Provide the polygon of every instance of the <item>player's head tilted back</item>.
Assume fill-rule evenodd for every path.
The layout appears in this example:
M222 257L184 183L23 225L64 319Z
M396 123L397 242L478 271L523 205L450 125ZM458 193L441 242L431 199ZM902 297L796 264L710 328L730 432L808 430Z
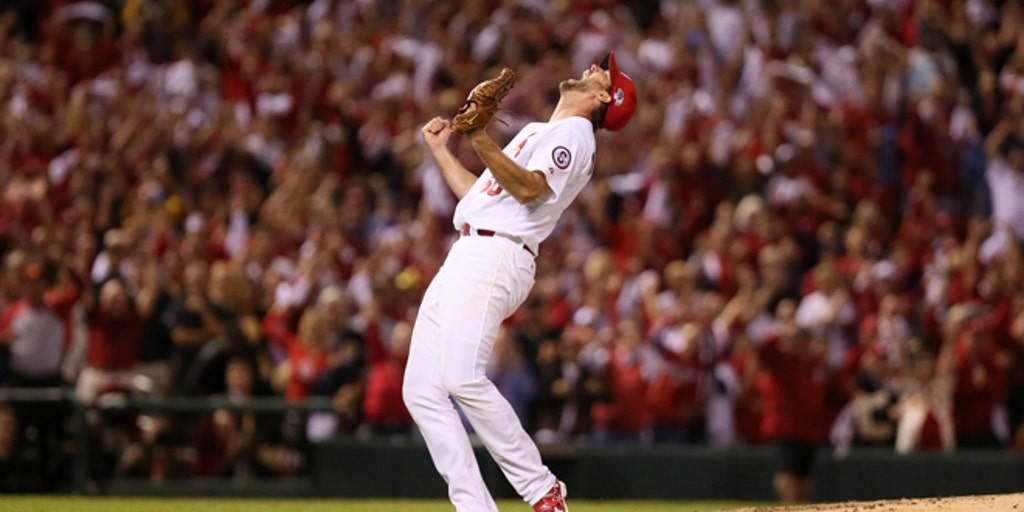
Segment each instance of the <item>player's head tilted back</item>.
M630 120L635 112L637 104L637 94L635 85L629 76L619 70L616 64L614 52L610 52L599 65L595 64L583 72L581 79L566 79L558 85L563 98L570 98L591 104L590 117L595 130L602 128L612 131L620 131Z

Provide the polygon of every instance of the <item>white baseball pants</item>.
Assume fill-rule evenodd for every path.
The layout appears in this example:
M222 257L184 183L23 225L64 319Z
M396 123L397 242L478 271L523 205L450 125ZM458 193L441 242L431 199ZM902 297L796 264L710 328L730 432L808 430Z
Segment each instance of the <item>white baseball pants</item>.
M499 512L483 480L466 431L449 397L458 403L486 448L517 492L530 504L540 499L556 482L556 478L542 462L539 452L510 405L486 376L485 372L501 322L512 314L526 298L534 282L535 260L521 245L501 237L462 236L453 246L445 262L425 292L414 327L403 389L404 400L423 436L436 468L448 485L450 499L458 512Z

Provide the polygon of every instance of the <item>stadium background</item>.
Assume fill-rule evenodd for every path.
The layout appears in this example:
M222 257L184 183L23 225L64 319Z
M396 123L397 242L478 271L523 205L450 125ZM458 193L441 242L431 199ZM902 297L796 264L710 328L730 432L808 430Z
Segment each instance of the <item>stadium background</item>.
M1020 5L1013 1L785 1L541 2L189 1L62 2L6 1L0 17L0 209L2 374L5 402L0 411L4 491L68 491L74 470L97 492L113 479L254 481L309 476L314 443L325 438L416 438L399 398L402 357L417 300L455 235L449 223L453 200L421 149L417 129L430 116L454 112L469 87L503 65L521 75L494 133L507 136L528 120L545 118L553 106L557 83L612 49L639 86L642 101L634 122L620 134L599 133L599 159L592 183L539 254L537 287L520 313L507 323L491 374L540 442L596 449L672 445L721 448L770 446L773 424L794 424L831 453L921 452L951 461L967 448L997 457L1024 448L1024 287L1019 254L1024 231L1023 35ZM763 347L783 342L797 326L808 330L825 355L809 373L803 411L782 410ZM161 395L193 400L192 412L122 404ZM468 168L480 168L467 144L453 144ZM239 410L240 400L284 406ZM91 447L86 467L76 469L83 446ZM225 398L213 408L202 397Z

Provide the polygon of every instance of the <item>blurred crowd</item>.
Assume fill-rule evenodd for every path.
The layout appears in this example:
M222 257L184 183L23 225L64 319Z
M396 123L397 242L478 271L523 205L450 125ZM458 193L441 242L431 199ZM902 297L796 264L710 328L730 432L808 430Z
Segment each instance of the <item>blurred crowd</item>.
M891 446L900 453L970 447L1024 450L1024 6L1016 0L556 0L414 1L310 0L13 0L0 6L0 355L0 385L13 388L65 387L87 405L118 395L329 397L335 412L265 421L226 410L201 416L191 430L204 448L176 458L181 471L203 475L292 474L302 468L301 453L288 447L336 435L416 435L401 398L401 379L417 302L454 239L452 197L417 135L423 121L455 112L470 87L507 65L520 75L492 131L506 140L527 122L550 116L559 84L614 48L620 67L638 83L640 105L632 124L620 133L599 133L595 176L538 254L537 283L525 306L502 327L490 374L538 439L545 442L756 444L787 438L832 445L840 454L861 445ZM158 441L183 437L172 416L97 417L89 425L111 449L110 471L164 475L175 452ZM15 467L27 424L50 424L13 402L0 407L0 464ZM453 150L470 170L482 167L467 143L453 136Z

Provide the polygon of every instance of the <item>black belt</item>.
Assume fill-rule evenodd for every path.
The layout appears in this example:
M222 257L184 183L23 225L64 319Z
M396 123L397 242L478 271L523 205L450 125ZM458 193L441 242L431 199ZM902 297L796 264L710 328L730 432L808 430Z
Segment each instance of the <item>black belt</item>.
M520 238L496 232L492 230L473 228L468 224L464 224L461 231L461 234L466 236L471 235L475 235L485 237L493 237L497 236L508 239L517 243L522 243ZM521 247L528 252L531 256L536 257L535 252L527 245L524 242Z

